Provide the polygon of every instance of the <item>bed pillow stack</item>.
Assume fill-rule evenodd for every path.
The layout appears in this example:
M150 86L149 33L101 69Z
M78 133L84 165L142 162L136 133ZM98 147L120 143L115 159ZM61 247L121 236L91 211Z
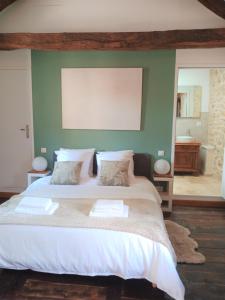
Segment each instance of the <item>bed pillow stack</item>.
M99 185L110 186L129 186L129 179L128 174L129 160L115 161L110 161L102 160L101 162L101 166L99 171L98 182Z
M131 181L133 180L134 176L134 166L133 157L134 153L133 150L123 150L121 151L112 151L98 152L96 156L97 162L98 172L99 184L104 185L115 185L128 186ZM112 180L112 175L114 174L115 180ZM107 175L107 169L110 170ZM127 180L126 177L126 171L127 173ZM109 164L113 161L114 163ZM111 164L111 169L109 168Z
M57 156L57 162L61 162L68 161L73 162L77 161L82 162L80 177L83 179L90 178L88 177L93 176L93 158L95 150L94 148L88 149L70 149L60 148L60 150L56 151L55 152Z
M123 150L121 151L110 151L98 152L96 156L97 163L99 184L109 186L128 186L134 178L134 164L133 157L134 153L133 150ZM87 179L93 176L93 159L95 150L94 148L86 149L75 149L59 148L61 149L55 152L57 156L57 162L82 162L80 174L80 179ZM65 173L63 176L63 181L65 178ZM66 169L63 165L63 169ZM57 168L59 166L56 164ZM53 176L55 175L53 171Z

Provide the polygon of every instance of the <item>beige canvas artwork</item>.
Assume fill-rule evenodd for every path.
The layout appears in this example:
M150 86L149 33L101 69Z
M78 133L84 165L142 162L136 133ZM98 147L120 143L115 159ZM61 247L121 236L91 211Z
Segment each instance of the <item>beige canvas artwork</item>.
M142 83L142 68L63 68L61 71L62 93L62 128L67 129L90 129L113 130L140 130L141 122Z

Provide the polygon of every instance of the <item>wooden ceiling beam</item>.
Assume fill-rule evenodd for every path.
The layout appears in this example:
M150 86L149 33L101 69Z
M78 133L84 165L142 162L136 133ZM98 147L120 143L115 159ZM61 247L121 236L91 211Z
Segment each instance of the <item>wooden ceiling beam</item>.
M185 30L158 31L148 32L129 32L111 33L107 32L103 33L0 33L0 50L26 49L45 50L142 50L167 49L203 48L225 47L225 28L221 28L217 29L207 29Z
M17 0L0 0L0 12L16 1Z
M223 0L198 0L198 1L210 10L214 12L216 14L224 19L225 19L225 1Z

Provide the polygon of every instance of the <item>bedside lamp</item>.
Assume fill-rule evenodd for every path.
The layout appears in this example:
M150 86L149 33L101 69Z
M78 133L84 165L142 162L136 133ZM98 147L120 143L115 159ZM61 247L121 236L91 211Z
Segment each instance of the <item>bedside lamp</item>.
M38 156L39 157L35 157L32 162L32 168L36 171L43 171L47 169L47 165L48 165L47 161L44 157Z
M165 175L169 173L170 169L170 165L168 161L164 159L161 159L157 160L154 164L154 169L155 173L159 174L160 175Z

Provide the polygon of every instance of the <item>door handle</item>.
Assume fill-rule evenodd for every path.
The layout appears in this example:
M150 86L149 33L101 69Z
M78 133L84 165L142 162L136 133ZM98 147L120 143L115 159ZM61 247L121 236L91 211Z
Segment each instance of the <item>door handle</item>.
M26 125L25 128L20 128L20 131L25 131L26 135L26 138L29 138L29 125Z

